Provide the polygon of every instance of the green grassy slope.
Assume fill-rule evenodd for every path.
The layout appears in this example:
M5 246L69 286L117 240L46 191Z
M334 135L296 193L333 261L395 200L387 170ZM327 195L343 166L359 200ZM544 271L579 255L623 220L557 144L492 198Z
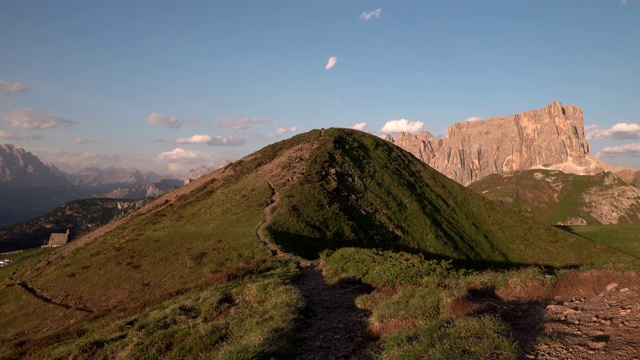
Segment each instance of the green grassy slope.
M569 230L584 237L620 251L633 256L640 258L640 224L630 223L625 224L594 225L584 226L570 226Z
M520 213L536 219L546 224L553 225L572 219L580 218L585 220L587 224L600 224L599 220L593 216L590 204L585 201L583 195L591 190L597 192L603 193L616 187L630 186L618 178L613 178L607 173L592 175L578 175L549 170L534 169L511 172L506 174L492 174L469 185L468 188L490 199L498 202ZM637 221L640 209L636 206L630 206L619 220L622 222ZM622 208L617 208L615 212L622 212Z
M305 172L297 186L284 189L280 195L280 201L268 229L273 239L285 249L303 256L313 258L323 249L350 246L399 248L452 258L530 264L564 265L588 262L604 258L612 254L610 250L597 251L593 243L535 222L468 190L419 161L409 153L373 135L346 129L330 129L325 131L309 160Z

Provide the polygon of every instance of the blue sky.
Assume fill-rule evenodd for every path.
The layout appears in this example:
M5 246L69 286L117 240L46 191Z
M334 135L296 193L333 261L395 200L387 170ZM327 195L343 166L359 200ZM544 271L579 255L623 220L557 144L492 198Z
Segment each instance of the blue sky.
M239 158L268 144L314 128L366 126L365 130L379 135L386 125L443 135L449 125L471 117L487 118L541 108L553 100L582 107L593 153L617 165L640 166L640 0L366 1L347 0L333 1L26 1L0 1L0 143L12 143L69 172L91 166L118 166L162 173L182 173L201 164L211 166Z

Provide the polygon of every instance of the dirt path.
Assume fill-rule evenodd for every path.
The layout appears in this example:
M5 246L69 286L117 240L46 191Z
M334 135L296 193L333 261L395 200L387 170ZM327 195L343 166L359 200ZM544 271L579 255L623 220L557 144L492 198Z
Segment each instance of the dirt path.
M302 275L296 285L305 299L309 315L299 330L300 341L299 346L300 352L294 359L314 360L339 359L367 359L368 349L373 342L367 333L367 320L370 312L358 309L355 305L355 297L372 291L364 285L352 284L344 286L330 287L325 282L322 271L308 261L298 261ZM264 208L265 220L260 225L256 232L258 239L271 251L272 255L288 259L292 258L289 254L282 251L264 235L264 231L279 200L279 195L271 183L267 183L273 192L269 204Z
M271 218L274 208L279 200L279 195L278 193L270 182L268 182L268 186L270 187L272 194L268 205L264 208L265 219L259 226L256 232L258 239L271 251L272 255L276 256L276 255L287 259L291 257L288 253L283 252L264 235L264 230L268 224Z
M355 306L355 297L372 291L362 284L352 284L331 288L327 286L321 271L313 265L302 267L302 277L297 285L306 300L310 315L299 334L301 340L299 345L300 353L296 358L305 360L346 359L366 359L370 354L370 348L374 341L367 333L367 322L370 312L359 309Z

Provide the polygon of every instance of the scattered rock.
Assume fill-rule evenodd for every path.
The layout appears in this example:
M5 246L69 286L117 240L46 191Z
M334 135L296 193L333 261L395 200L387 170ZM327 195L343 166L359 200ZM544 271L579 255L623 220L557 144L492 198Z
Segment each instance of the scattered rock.
M606 292L607 291L611 291L617 288L618 286L618 284L616 283L611 283L609 284L605 287Z

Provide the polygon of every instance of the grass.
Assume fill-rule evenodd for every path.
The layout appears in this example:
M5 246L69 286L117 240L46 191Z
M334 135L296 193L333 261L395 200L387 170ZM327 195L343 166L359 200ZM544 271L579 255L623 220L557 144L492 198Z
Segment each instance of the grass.
M345 248L332 252L324 252L322 258L327 281L334 284L345 281L359 281L373 286L376 290L370 294L356 298L357 305L372 312L369 322L369 331L380 338L380 359L517 359L518 348L508 335L508 326L493 315L474 317L453 317L445 311L448 300L464 296L470 283L483 278L486 286L497 286L501 277L497 272L478 272L454 268L448 261L428 260L421 255L355 248Z
M202 289L193 290L137 312L128 311L116 312L69 329L74 336L62 336L58 334L41 339L27 352L18 355L27 358L44 359L91 358L163 358L172 359L195 358L228 359L247 359L294 352L290 341L298 314L303 305L300 295L290 282L298 273L295 267L286 262L271 262L258 270L256 274L247 277Z
M580 235L584 237L638 258L640 258L640 224L631 223L625 224L594 225L586 226L572 226L567 228L572 232Z
M490 199L501 203L522 214L549 225L554 225L565 222L570 219L582 218L589 224L600 224L599 220L593 217L589 209L590 205L584 199L583 195L591 191L606 191L615 186L630 186L618 178L614 183L605 185L609 179L607 172L593 175L583 175L569 174L558 171L538 169L532 170L525 170L504 174L492 174L469 185L468 188ZM638 216L631 214L631 219Z

